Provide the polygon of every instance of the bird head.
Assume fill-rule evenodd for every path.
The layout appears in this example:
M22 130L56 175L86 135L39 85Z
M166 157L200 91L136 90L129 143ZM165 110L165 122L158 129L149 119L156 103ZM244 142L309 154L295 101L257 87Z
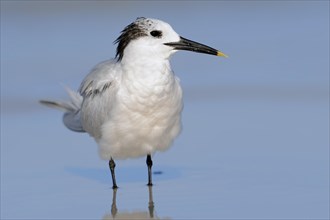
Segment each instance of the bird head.
M168 23L155 19L139 17L132 23L125 27L120 36L116 39L115 43L118 43L116 57L118 61L122 60L125 56L129 56L135 59L153 58L154 59L168 59L174 53L179 50L185 50L219 56L227 57L225 54L215 49L200 43L186 39L177 34Z

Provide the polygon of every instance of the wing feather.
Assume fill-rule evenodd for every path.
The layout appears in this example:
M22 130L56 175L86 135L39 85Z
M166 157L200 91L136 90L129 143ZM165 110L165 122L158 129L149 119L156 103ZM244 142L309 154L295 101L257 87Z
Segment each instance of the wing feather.
M90 73L86 76L82 83L80 87L79 92L83 98L83 102L81 110L81 122L84 129L92 136L96 138L101 137L101 128L104 122L106 122L110 116L112 105L113 98L116 92L116 74L118 70L117 66L117 62L114 60L109 60L101 63L94 67Z

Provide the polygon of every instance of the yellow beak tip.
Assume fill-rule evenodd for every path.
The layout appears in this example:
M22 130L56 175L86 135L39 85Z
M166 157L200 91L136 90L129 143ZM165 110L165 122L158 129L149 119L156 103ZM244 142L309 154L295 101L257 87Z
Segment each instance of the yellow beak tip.
M220 51L217 51L217 56L221 56L227 58L228 58L228 56Z

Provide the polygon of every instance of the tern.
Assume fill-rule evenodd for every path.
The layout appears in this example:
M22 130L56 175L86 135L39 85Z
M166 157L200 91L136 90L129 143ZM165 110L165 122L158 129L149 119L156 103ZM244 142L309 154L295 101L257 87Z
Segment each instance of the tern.
M218 56L227 57L224 53L208 46L185 38L176 33L168 23L155 19L140 17L123 29L120 35L115 41L117 48L115 58L101 62L94 67L81 83L78 93L67 88L70 101L54 101L40 100L41 103L64 111L63 120L65 126L72 131L81 132L86 132L97 141L100 158L109 161L109 166L112 178L113 188L117 188L115 173L115 160L141 157L146 156L146 162L148 170L148 185L152 186L152 167L153 163L151 156L158 151L164 151L170 147L173 141L179 134L181 130L181 115L183 108L182 90L178 79L172 70L170 64L170 57L179 50L185 50Z

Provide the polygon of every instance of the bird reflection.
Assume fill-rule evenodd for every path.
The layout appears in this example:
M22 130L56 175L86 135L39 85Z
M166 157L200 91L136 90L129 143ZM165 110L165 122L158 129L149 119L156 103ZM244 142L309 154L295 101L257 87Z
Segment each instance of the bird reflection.
M117 192L117 188L113 189L113 193L111 209L111 214L106 214L103 218L104 220L117 219L160 219L159 217L155 216L155 208L153 198L152 186L148 186L149 196L148 207L148 211L144 211L124 212L118 212L118 209L116 203ZM168 218L161 218L164 219L170 219Z

